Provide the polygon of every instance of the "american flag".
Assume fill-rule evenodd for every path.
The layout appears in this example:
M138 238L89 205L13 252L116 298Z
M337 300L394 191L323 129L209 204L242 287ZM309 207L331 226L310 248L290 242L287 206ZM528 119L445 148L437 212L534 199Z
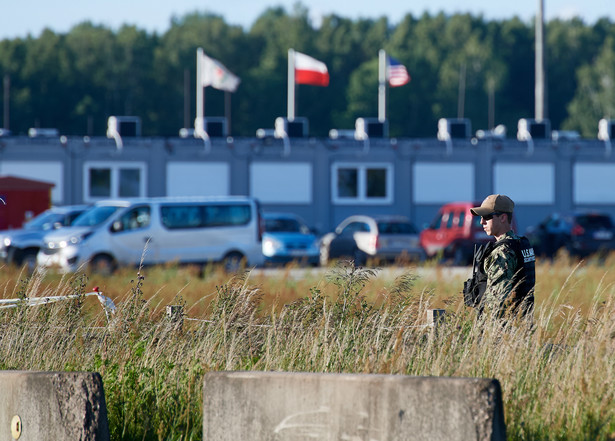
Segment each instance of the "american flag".
M406 84L410 81L410 77L405 66L395 59L389 56L387 58L387 76L389 83L391 87L397 87L402 86Z

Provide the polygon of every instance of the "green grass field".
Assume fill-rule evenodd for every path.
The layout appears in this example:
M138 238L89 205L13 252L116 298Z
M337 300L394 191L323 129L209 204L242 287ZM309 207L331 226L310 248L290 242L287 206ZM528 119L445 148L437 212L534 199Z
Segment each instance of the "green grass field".
M251 272L234 278L209 267L202 276L196 268L174 266L123 270L108 278L78 274L64 277L38 273L31 275L4 266L0 276L0 297L7 298L78 294L78 298L50 305L0 310L0 369L99 371L103 377L112 440L200 440L202 436L202 379L205 372L223 370L254 370L371 373L430 376L486 377L497 378L502 384L508 440L615 440L615 337L614 260L575 263L562 256L557 261L538 264L537 273L535 326L475 325L474 312L464 306L460 292L464 277L454 276L445 268L428 262L425 266L397 269L395 278L385 276L388 272L341 264L324 272L307 270L303 278L292 277L289 269L272 278ZM97 299L82 296L96 286L119 307L109 324ZM445 308L446 320L436 333L424 326L427 309ZM184 313L183 323L165 317L166 305L182 305Z

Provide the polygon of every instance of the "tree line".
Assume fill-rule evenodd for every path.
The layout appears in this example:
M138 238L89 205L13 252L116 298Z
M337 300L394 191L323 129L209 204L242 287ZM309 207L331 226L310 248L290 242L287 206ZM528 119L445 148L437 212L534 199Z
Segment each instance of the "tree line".
M406 15L397 25L383 18L353 20L334 14L323 17L318 24L313 23L307 8L298 3L290 12L280 7L266 9L248 29L227 23L222 16L200 11L171 19L170 28L162 34L148 32L127 24L116 31L90 22L81 23L63 35L46 29L39 36L0 40L0 76L5 80L1 122L15 134L26 133L29 127L52 127L67 135L105 135L108 115L132 115L142 117L144 136L177 136L180 127L192 127L195 115L196 71L196 49L201 46L207 55L219 60L242 81L226 108L224 92L205 88L205 116L223 116L228 108L231 116L231 133L236 136L253 136L258 128L272 128L276 117L286 115L287 83L287 52L290 47L327 63L331 81L327 88L297 85L297 116L308 117L311 136L326 136L331 128L352 129L357 117L377 117L378 51L382 49L406 66L412 80L405 86L388 89L387 108L391 137L435 137L438 118L462 116L471 119L473 131L504 123L510 136L514 136L518 119L534 116L534 23L514 18L496 21L466 14ZM605 17L590 25L577 18L546 22L547 114L553 129L576 130L586 137L596 137L599 118L615 118L615 24Z

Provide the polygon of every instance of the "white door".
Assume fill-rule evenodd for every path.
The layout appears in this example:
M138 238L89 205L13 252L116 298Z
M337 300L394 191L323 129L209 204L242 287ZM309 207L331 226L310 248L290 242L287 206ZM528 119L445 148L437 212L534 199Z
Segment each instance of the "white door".
M151 219L151 209L149 205L144 205L132 208L119 217L110 227L110 249L113 250L114 256L119 263L133 264L137 265L141 262L148 264L155 263L158 257L157 246L153 235L153 231Z

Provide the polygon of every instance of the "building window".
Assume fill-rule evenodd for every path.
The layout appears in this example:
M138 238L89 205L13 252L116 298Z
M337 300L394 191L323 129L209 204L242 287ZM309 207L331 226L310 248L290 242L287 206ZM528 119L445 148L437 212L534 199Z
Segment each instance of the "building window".
M358 170L353 168L339 168L337 171L337 183L338 197L343 198L358 198Z
M106 163L93 162L85 164L84 200L90 202L106 198L128 198L141 197L145 196L145 165L141 163Z
M89 172L89 177L90 183L89 188L91 197L102 198L111 196L111 170L107 168L91 168Z
M140 183L141 182L140 175L140 171L138 168L134 169L119 169L119 197L139 197Z
M373 204L388 204L393 202L393 168L391 164L383 163L360 164L352 163L339 163L333 165L332 172L332 198L334 203L341 204L354 204L358 203Z

